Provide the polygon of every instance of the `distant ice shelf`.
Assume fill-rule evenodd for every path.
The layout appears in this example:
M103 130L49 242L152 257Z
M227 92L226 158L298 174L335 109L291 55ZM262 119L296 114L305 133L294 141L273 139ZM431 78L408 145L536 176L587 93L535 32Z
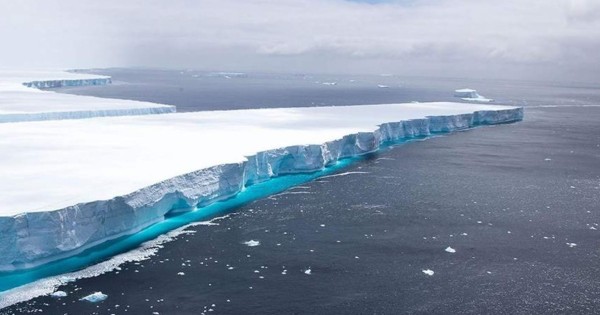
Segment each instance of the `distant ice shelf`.
M37 122L33 123L0 124L0 215L0 270L7 271L29 268L68 256L111 239L136 232L164 219L170 213L194 209L234 196L249 185L287 174L318 171L343 159L376 151L385 143L475 127L519 121L523 116L523 108L460 103L411 103L399 104L219 111L163 115L116 117L100 119Z
M2 70L0 74L0 123L48 120L80 119L85 118L172 113L176 111L175 106L166 105L144 102L71 95L39 90L41 88L53 88L71 86L103 85L111 83L111 77L105 76L82 74L59 71L12 71Z

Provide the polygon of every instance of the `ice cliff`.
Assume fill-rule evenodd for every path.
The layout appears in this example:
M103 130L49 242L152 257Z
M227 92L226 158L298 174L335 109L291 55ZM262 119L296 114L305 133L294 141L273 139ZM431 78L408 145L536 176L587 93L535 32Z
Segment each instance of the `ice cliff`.
M523 119L523 108L508 108L504 109L480 110L465 114L430 116L425 118L383 123L374 131L349 134L339 139L312 145L297 145L259 152L238 163L228 163L199 170L171 178L128 194L109 199L77 204L53 211L31 212L9 217L0 217L0 270L7 271L29 268L68 256L111 239L136 232L164 219L165 215L177 211L186 211L234 196L249 185L265 181L277 176L302 172L314 172L333 164L341 159L360 155L378 150L384 144L479 126L514 122Z
M175 106L136 101L116 100L102 98L61 94L50 91L43 91L39 89L74 86L106 85L112 82L111 77L63 72L47 72L37 73L0 71L0 123L49 120L79 119L97 117L160 114L177 112Z
M102 85L106 85L111 83L112 81L111 77L94 77L96 78L73 79L64 79L52 80L54 79L46 80L36 80L28 82L23 82L22 84L27 87L32 87L41 89L44 88L56 88L70 86L79 86Z

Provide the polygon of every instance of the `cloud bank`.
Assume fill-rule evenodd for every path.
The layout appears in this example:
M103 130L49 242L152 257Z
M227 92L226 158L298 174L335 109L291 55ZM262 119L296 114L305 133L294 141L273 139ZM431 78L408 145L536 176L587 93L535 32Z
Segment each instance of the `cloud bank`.
M0 67L84 67L141 66L145 67L275 71L379 73L461 75L472 73L491 76L560 77L587 80L599 80L600 60L595 53L600 50L600 2L593 0L514 0L492 1L456 0L368 1L364 2L332 0L188 0L78 1L74 0L18 1L1 0L3 9L0 18L0 37L3 41L0 53Z

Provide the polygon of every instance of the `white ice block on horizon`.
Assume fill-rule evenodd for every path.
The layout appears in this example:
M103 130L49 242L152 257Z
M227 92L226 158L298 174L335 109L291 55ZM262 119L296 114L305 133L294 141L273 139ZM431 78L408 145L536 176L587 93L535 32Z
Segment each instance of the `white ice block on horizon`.
M465 101L490 103L489 102L495 101L493 99L489 99L481 95L479 95L477 91L472 89L464 88L466 89L459 89L455 90L454 95L456 97L460 98Z
M514 122L522 119L522 108L458 103L399 104L218 111L160 115L116 117L97 119L0 124L0 216L0 270L28 267L127 233L131 233L161 220L175 206L193 207L208 204L237 194L245 185L263 181L278 175L300 172L316 171L341 159L374 151L384 142L462 129L480 125Z
M59 71L14 71L0 70L0 123L46 120L56 120L128 115L137 115L171 113L175 112L175 106L136 101L101 98L88 96L80 96L56 93L51 91L42 91L35 87L77 86L84 85L100 85L110 83L111 78L107 76L74 73Z

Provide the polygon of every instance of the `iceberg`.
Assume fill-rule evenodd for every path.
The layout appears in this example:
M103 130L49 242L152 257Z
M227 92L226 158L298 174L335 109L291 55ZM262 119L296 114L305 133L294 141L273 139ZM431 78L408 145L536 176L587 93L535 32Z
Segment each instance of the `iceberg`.
M108 297L107 295L102 293L103 292L96 292L94 293L93 293L80 299L82 301L86 301L92 303L96 303L101 302L107 299Z
M485 97L478 94L476 90L465 88L467 89L461 89L455 90L454 95L454 96L463 99L461 100L476 102L492 102L495 100L486 98Z
M48 120L78 119L98 117L174 113L176 110L175 106L135 101L109 99L93 97L71 95L39 90L41 88L53 88L69 86L105 85L111 83L112 79L108 76L104 76L53 71L43 72L0 71L0 123Z
M234 196L251 185L288 174L316 172L341 160L375 151L385 144L480 126L515 122L523 119L523 108L460 103L411 103L396 104L220 111L157 115L112 117L97 119L0 124L0 197L0 271L22 270L74 255L86 249L121 236L132 234L163 220L174 212L191 211Z
M50 294L50 296L54 298L60 298L67 297L68 294L64 291L56 291Z

